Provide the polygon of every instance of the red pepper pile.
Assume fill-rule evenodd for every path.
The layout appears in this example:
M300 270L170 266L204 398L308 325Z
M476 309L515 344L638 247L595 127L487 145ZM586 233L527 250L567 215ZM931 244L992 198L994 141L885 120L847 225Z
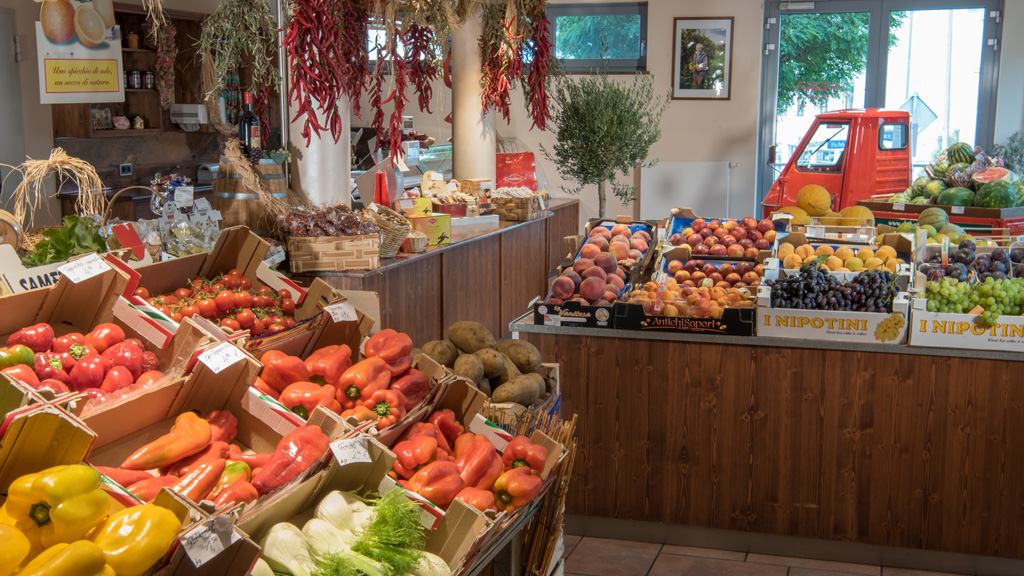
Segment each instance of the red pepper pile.
M552 44L550 40L544 0L526 0L520 13L513 13L503 4L484 5L483 14L484 31L480 41L484 87L482 99L484 113L494 108L509 122L511 92L516 86L517 81L523 81L527 100L534 127L545 129L550 113L548 102L547 85L552 54ZM524 62L530 58L529 73L524 77Z
M411 367L413 343L409 336L386 328L367 340L364 347L365 359L353 365L351 361L351 349L344 345L320 348L304 360L275 350L264 353L260 360L264 367L254 386L261 392L275 399L304 419L319 405L346 418L353 417L360 421L375 420L379 430L396 423L425 398L430 389L429 379L424 373Z
M221 327L234 331L245 329L253 336L269 334L290 328L297 323L293 317L296 305L287 290L276 291L266 286L256 289L252 288L252 281L244 276L238 269L233 269L216 281L201 279L191 281L190 288L179 288L172 294L151 297L149 291L142 286L134 292L176 322L181 322L183 318L198 315L218 322Z
M238 420L229 411L217 410L202 418L192 412L180 414L169 432L137 450L122 463L119 468L96 466L99 471L128 489L134 496L145 502L151 502L162 487L168 487L194 502L209 500L218 508L229 504L250 503L290 482L317 464L327 452L329 443L327 436L316 426L302 426L282 437L273 453L243 453L240 447L231 443L237 435Z
M95 399L101 399L105 402L126 397L166 381L166 377L159 369L159 361L154 353L146 350L142 341L136 338L126 338L124 332L119 326L109 323L98 324L89 334L71 333L56 338L50 324L42 323L18 331L7 338L7 348L0 349L0 356L4 359L2 372L37 390L47 389L58 395L70 391L85 392Z
M529 503L539 495L543 487L542 474L547 457L547 450L542 446L534 444L525 436L518 436L509 443L503 454L499 454L492 442L486 436L463 432L464 428L456 419L454 412L448 409L441 409L430 415L427 420L413 425L402 435L392 449L396 456L390 475L407 489L416 493L445 510L457 498L482 511L490 510L511 512Z

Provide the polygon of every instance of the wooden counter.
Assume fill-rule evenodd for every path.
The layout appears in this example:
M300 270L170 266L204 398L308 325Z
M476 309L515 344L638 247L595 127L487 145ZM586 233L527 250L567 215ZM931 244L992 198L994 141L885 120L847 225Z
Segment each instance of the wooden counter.
M526 302L545 293L548 274L565 256L561 253L564 236L579 234L579 201L574 199L554 199L550 204L551 211L547 217L527 222L502 222L497 230L483 231L447 246L433 247L421 254L400 254L398 258L383 261L381 268L371 271L335 273L326 272L291 275L304 285L317 276L338 289L376 291L380 298L383 326L408 333L418 345L444 336L448 326L459 320L474 320L483 323L498 337L508 333L508 324L522 313Z
M565 510L571 514L1021 559L1024 555L1024 353L946 350L872 345L848 346L830 342L734 337L692 336L538 326L518 322L512 328L560 364L563 414L579 414L577 432L581 447Z

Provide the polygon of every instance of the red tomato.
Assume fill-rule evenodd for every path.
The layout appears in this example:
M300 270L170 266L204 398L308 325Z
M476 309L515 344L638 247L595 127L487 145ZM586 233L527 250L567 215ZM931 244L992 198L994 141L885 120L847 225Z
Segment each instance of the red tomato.
M224 275L219 282L223 283L226 288L232 290L236 289L241 285L241 280L239 276Z
M193 286L193 289L197 289L201 287L205 284L205 280L201 279L195 279L191 281L191 285Z
M249 290L252 286L252 283L250 279L245 277L242 277L240 287L245 290Z
M172 295L166 295L161 297L162 299L162 304L166 306L176 304L180 301L176 296Z
M168 380L166 375L156 370L151 370L143 373L136 381L132 387L133 390L138 389L143 389L158 386Z
M290 291L286 289L281 289L277 291L278 300L279 299L290 299L291 297Z
M215 294L225 289L225 285L221 282L217 282L210 287L211 293Z
M143 287L140 287L135 290L134 295L146 300L150 298L149 290Z
M169 317L171 313L170 309L165 306L158 306L157 309L159 312Z
M250 336L258 336L264 332L264 328L262 322L260 318L255 318L253 325L250 328Z
M188 305L180 308L180 313L182 317L191 317L195 315L200 313L198 306L194 305Z
M272 302L271 297L264 293L260 293L252 297L252 307L259 308L265 308L269 306Z
M284 324L286 328L290 328L296 325L297 321L293 318L285 318L284 320Z
M289 298L285 298L280 305L282 310L284 314L289 315L294 314L295 308L295 302Z
M234 307L234 294L226 289L216 294L215 301L218 311L222 313L229 311Z
M247 329L252 327L256 319L255 314L250 309L246 308L235 314L235 319L241 327Z
M147 303L151 305L151 306L155 306L159 305L162 301L162 299L158 297L151 297L146 299Z
M239 291L234 294L234 301L235 307L240 308L249 308L252 304L252 297L250 293L243 291Z
M240 277L242 276L242 272L238 269L232 269L228 271L227 275L233 276Z
M275 292L273 289L267 286L262 286L264 287L260 287L258 291L261 293L271 293Z
M218 310L216 302L212 299L207 298L202 300L197 303L197 306L201 315L206 318L214 318L216 315Z
M174 296L178 299L181 300L188 298L192 295L193 291L187 288L179 288L174 292Z
M273 323L268 326L266 331L269 333L275 333L283 330L286 328L281 324L277 323Z
M172 311L169 315L169 317L173 320L178 323L182 322L183 318L183 316L180 312L174 311Z
M241 326L240 326L239 322L232 318L224 317L220 322L219 326L228 328L233 331L240 330Z

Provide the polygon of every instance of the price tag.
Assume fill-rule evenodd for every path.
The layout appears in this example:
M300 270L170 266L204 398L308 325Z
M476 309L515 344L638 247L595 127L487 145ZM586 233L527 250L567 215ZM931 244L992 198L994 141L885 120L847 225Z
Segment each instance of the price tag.
M436 181L443 181L443 175L435 171L428 171L427 174L429 180Z
M546 201L544 196L540 196L539 199L539 203L542 211L543 210L547 210L547 206Z
M181 544L195 567L200 567L211 560L240 539L228 516L218 516L203 523L181 537Z
M212 210L209 214L210 219L214 221L219 221L223 220L221 212L218 210Z
M199 198L194 200L194 205L197 210L204 211L208 212L212 210L212 206L207 198Z
M893 210L896 211L905 211L905 204L903 203L894 203L893 206Z
M334 322L356 321L358 320L358 316L353 305L349 301L331 305L325 307L324 310L330 314Z
M367 443L365 438L352 438L348 439L342 439L330 444L331 449L339 466L343 466L360 463L369 463L372 461L367 448Z
M174 192L174 201L178 206L180 208L188 208L193 206L193 202L194 194L192 186L178 186Z
M951 209L951 213L954 214L964 214L965 212L965 207L963 206L952 206Z
M98 275L110 269L110 268L97 254L92 254L58 267L58 271L69 279L73 283L78 283Z
M245 355L241 350L232 344L225 342L201 354L198 359L211 370L215 373L219 373L234 364L243 359Z
M283 262L285 258L285 253L282 251L275 251L266 257L264 261L268 266L273 267Z

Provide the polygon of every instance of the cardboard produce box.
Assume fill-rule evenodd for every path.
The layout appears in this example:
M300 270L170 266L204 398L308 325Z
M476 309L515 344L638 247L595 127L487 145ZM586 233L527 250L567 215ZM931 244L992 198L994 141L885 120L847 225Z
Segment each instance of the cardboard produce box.
M909 301L907 293L898 291L893 303L893 312L888 314L878 313L789 309L778 309L771 307L771 287L763 286L758 291L758 317L757 336L851 342L878 343L897 345L905 342L909 315Z
M950 313L928 312L926 298L913 298L910 317L909 336L911 346L1020 352L1024 343L1024 317L1018 316L1001 315L994 327L985 327L975 322L976 315Z
M543 420L552 417L560 417L561 411L560 379L559 364L555 363L542 363L540 373L544 377L547 387L545 394L534 405L527 407L514 403L496 403L486 400L482 413L489 420L500 423L508 421L516 421L528 418L534 423L529 428L531 432L535 427L537 420Z

